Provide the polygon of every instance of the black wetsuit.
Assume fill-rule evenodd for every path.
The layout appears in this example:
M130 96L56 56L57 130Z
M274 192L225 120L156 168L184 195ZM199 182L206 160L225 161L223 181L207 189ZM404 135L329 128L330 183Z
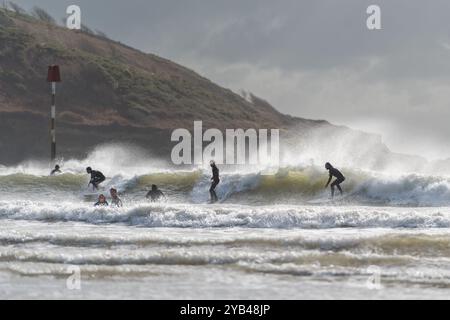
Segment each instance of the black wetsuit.
M151 199L152 202L155 202L161 200L164 196L164 194L158 189L154 190L149 191L146 197Z
M216 165L212 166L212 170L213 176L211 180L212 180L212 183L209 191L211 196L211 201L213 202L217 202L218 200L217 193L216 195L215 189L220 182L219 170Z
M107 201L103 202L99 202L101 201L98 202L93 206L97 206L95 207L100 206L109 206L109 203Z
M96 188L98 188L98 185L104 181L106 180L105 176L99 171L92 170L91 173L91 177L90 184L91 184Z
M328 184L329 184L334 176L336 179L331 185L332 198L333 196L334 198L335 189L333 188L337 187L341 194L343 194L343 191L341 187L340 188L340 184L344 182L346 179L342 173L337 169L333 167L332 166L329 170L329 179Z
M53 176L53 175L62 173L60 169L55 169L53 170L52 170L50 175Z

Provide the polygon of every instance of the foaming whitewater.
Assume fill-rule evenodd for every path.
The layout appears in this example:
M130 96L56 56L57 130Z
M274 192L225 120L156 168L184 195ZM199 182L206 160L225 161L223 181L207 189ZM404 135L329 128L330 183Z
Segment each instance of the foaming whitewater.
M335 206L362 205L430 207L450 206L450 177L442 177L411 174L386 174L377 172L343 169L348 179L343 186L345 193L343 197L336 197L333 201L329 197L329 191L324 188L328 175L320 167L283 167L274 175L269 176L256 172L246 172L222 171L220 184L217 191L222 203L252 205L286 204L313 205L331 204ZM95 168L112 174L105 173L107 179L103 185L101 192L106 193L113 187L132 203L142 201L152 184L156 184L167 193L171 202L180 203L203 204L208 203L211 172L202 168L195 168L187 170L179 170L172 168L155 169L150 166L117 170L110 168L103 170L101 166ZM44 197L61 201L67 200L76 201L83 200L81 194L86 193L89 177L84 171L89 162L83 163L69 170L66 163L63 175L50 177L44 168L35 167L19 170L14 174L12 168L2 169L0 177L0 190L3 199L16 200L36 200Z
M114 145L98 147L83 160L61 160L63 174L50 177L48 164L30 161L14 167L0 167L0 298L66 298L245 299L249 297L261 299L323 298L325 292L328 298L433 298L449 297L450 283L450 177L403 172L384 172L340 166L347 179L343 185L345 194L332 200L325 186L328 176L323 168L312 163L293 163L282 165L274 175L265 175L264 168L238 168L221 166L221 182L217 189L221 202L209 205L210 167L194 166L184 168L174 167L137 148ZM96 199L87 188L89 177L84 170L88 165L101 171L108 177L99 192L109 196L110 187L117 188L124 204L122 208L92 206ZM66 284L69 267L80 268L83 289L79 292L67 291ZM151 203L144 196L154 183L167 195L163 202ZM381 281L379 290L370 290L366 282L373 277L374 269Z
M2 219L14 220L60 222L82 222L92 224L122 224L132 226L155 228L233 228L237 227L279 229L322 229L345 228L450 228L450 212L444 208L417 208L413 210L409 208L370 207L352 206L343 207L317 206L267 206L217 205L213 206L186 204L146 204L134 205L124 208L101 208L71 203L34 202L24 201L7 202L1 201L0 206L0 215Z

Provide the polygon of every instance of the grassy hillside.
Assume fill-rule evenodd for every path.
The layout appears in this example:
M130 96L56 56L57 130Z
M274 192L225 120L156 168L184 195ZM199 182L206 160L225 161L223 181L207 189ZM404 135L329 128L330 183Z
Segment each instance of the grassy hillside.
M230 91L222 88L193 72L170 61L135 50L108 39L77 31L73 31L47 23L31 17L2 11L0 15L0 82L2 86L2 101L0 111L26 111L44 115L48 112L48 86L45 81L46 69L49 64L60 64L62 73L63 82L58 90L60 121L71 124L82 125L107 125L116 124L126 126L168 129L179 127L191 126L193 120L203 120L207 126L260 127L285 126L290 121L271 107L257 107Z

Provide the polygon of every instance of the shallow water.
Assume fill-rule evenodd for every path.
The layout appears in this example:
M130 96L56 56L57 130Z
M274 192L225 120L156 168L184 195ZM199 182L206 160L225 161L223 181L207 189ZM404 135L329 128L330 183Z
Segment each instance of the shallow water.
M388 228L388 216L384 220L376 219L362 227L330 227L327 222L319 227L307 213L302 224L302 214L298 214L295 225L290 227L279 217L266 216L265 223L236 212L239 207L215 206L213 210L204 208L196 214L185 214L181 209L192 205L147 205L140 209L137 218L115 218L127 211L110 213L105 209L78 208L75 215L58 215L58 210L39 217L29 208L17 215L2 216L0 227L0 298L146 298L195 299L218 298L228 299L267 298L287 299L308 298L448 298L450 293L450 229L431 219L436 209L414 209L415 220L420 224L406 229L398 223L400 215L409 209L370 208L394 217L395 224ZM81 290L67 290L66 282L71 272L70 266L79 266L81 273ZM245 207L242 211L253 211L254 216L258 216L258 211L277 211L277 215L283 215L283 208L263 207L253 208ZM327 208L299 207L297 212L325 212ZM354 221L371 213L369 207L356 216L357 207L352 209ZM440 219L449 218L450 213L440 209ZM167 208L167 220L163 219L164 215L162 208ZM174 226L161 226L163 221ZM175 206L180 212L172 213Z

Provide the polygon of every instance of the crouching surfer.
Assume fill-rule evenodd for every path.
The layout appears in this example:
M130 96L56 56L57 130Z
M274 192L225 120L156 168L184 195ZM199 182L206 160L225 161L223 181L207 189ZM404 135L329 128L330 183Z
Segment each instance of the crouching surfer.
M91 184L93 186L93 190L98 190L98 186L107 179L105 177L102 173L103 172L92 170L91 166L90 168L89 166L86 170L88 174L92 175L91 176L90 183L89 181L88 188Z
M330 163L326 163L325 167L329 172L329 179L327 183L325 188L328 188L329 185L334 176L336 179L331 185L331 193L333 199L334 197L335 191L335 187L337 187L341 194L342 196L343 192L343 191L340 185L342 183L346 180L346 179L342 173L337 169L333 167Z

